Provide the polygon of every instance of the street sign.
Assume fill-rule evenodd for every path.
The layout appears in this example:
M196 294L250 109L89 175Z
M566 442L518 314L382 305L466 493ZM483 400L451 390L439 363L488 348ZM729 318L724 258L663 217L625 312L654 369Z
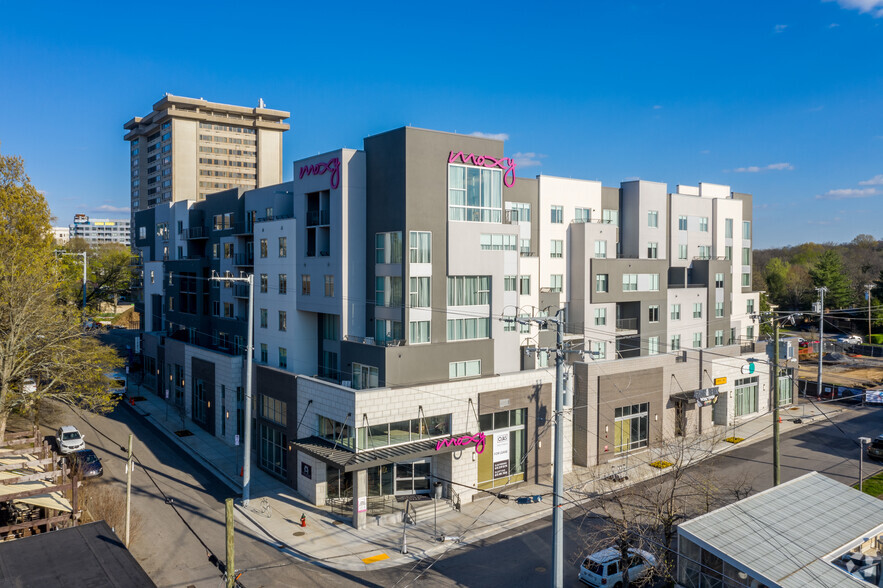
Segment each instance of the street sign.
M715 378L713 382L715 386L726 384L728 378L724 377L718 377L720 378Z
M715 387L695 390L694 395L697 405L701 407L706 406L715 402L719 393L719 389L716 385Z
M755 373L755 363L751 362L747 364L742 366L741 371L742 374L751 374Z

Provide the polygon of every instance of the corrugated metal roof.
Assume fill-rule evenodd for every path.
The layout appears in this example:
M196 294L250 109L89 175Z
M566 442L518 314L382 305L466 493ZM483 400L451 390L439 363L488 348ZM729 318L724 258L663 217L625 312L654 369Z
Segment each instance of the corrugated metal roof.
M800 477L679 525L679 533L749 572L787 588L802 588L806 586L869 586L827 563L826 555L862 537L883 524L883 502L813 471Z

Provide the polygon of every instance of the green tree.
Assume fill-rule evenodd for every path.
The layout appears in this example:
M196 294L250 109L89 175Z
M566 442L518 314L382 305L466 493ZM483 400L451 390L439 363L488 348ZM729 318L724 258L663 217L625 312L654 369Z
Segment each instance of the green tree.
M827 287L826 300L826 306L837 308L847 308L854 302L854 294L844 273L843 263L839 254L832 249L827 249L820 257L817 263L809 272L814 287Z
M130 263L132 256L130 250L121 244L112 243L90 246L84 239L74 238L65 247L64 252L80 254L85 252L87 256L86 304L89 311L96 311L102 303L117 304L119 297L129 292L133 275ZM63 281L60 290L61 298L74 305L82 305L83 272L82 257L78 255L60 255L58 261Z
M773 257L766 265L763 270L763 275L766 286L766 290L773 304L779 305L783 305L787 298L788 275L790 268L790 264L777 257Z
M50 227L50 211L44 198L33 186L25 173L23 159L0 155L0 441L5 435L7 419L13 410L37 408L43 399L51 398L96 411L108 411L115 402L109 393L104 373L122 364L114 350L99 343L96 338L82 334L80 310L59 299L60 278L57 270ZM33 379L37 389L25 391L25 379Z

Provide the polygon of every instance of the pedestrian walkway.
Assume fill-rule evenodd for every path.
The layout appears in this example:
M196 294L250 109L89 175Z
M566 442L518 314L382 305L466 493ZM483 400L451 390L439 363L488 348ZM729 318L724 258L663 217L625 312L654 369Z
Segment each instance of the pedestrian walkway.
M550 515L552 507L551 484L524 484L502 490L504 498L483 494L455 511L446 501L439 501L437 514L431 509L422 509L415 525L370 518L367 528L353 529L347 517L335 516L330 509L311 505L288 486L256 467L251 468L251 499L248 506L237 505L239 520L289 555L330 568L348 571L361 571L416 563L425 558L437 558L458 547L473 544ZM732 427L716 429L714 436L688 440L679 447L674 443L636 453L594 468L575 467L563 480L566 490L563 501L568 508L590 500L602 493L636 484L664 473L659 464L679 453L692 462L772 437L772 416L768 414L746 419ZM203 465L239 496L241 492L241 448L232 448L188 420L184 423L192 435L180 437L175 433L182 429L182 420L176 409L157 396L134 386L129 395L143 397L129 406ZM781 410L781 434L842 410L829 404L818 407L802 402L796 408ZM541 496L536 503L525 498Z

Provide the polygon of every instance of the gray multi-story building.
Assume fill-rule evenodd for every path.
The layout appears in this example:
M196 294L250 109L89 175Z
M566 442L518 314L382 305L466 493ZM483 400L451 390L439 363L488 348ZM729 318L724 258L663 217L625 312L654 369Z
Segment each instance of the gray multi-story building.
M406 127L366 138L362 150L340 149L294 162L293 181L253 190L232 189L197 201L166 203L136 214L136 244L144 259L144 359L148 385L183 406L194 422L230 442L240 428L248 301L244 286L214 282L211 277L254 274L255 462L317 504L429 492L433 482L444 482L446 496L462 501L482 490L546 478L550 474L554 373L554 328L528 319L557 315L566 323L566 343L586 356L572 365L573 408L563 427L574 451L562 457L565 469L609 463L668 438L706 432L768 409L762 370L743 375L744 354L755 354L757 293L751 291L751 197L718 185L680 186L671 194L664 183L637 181L606 188L598 182L542 176L523 179L500 141ZM354 523L363 525L365 513L354 506Z
M131 239L130 233L131 223L129 219L105 219L91 218L84 214L76 214L72 223L67 230L67 240L76 238L85 240L88 244L93 245L116 243L129 246Z

